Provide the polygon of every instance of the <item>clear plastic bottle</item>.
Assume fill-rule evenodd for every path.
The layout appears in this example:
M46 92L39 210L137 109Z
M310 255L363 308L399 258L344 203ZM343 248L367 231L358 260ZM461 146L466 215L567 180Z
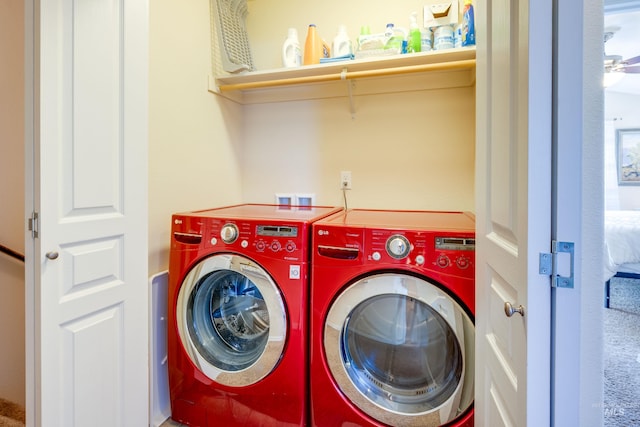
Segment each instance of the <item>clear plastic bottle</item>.
M282 52L282 57L283 67L291 68L300 66L302 63L301 50L299 42L297 30L294 28L289 28L288 32L288 36L283 45Z
M452 25L443 25L436 28L434 32L433 47L434 50L450 49L454 47L454 31Z
M454 48L458 48L462 46L462 25L457 25L454 30Z
M431 51L432 49L432 30L429 28L423 28L421 31L421 51L425 52L426 51Z
M398 53L402 53L403 42L406 38L406 32L401 29L395 27L393 23L388 23L386 27L385 33L385 37L387 37L387 41L384 49L393 49Z

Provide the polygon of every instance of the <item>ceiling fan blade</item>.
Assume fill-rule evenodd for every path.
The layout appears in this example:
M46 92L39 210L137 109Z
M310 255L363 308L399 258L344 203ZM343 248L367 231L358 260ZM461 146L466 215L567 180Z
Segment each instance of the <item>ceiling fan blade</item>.
M638 63L640 63L640 56L634 56L636 57L629 58L624 60L623 63L627 65L632 65Z
M640 73L640 66L635 66L631 67L624 67L620 70L624 73L629 74L633 74Z

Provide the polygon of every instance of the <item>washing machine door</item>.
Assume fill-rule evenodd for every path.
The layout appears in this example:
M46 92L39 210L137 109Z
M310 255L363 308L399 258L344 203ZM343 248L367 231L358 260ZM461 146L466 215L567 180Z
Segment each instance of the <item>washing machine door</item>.
M176 308L177 328L182 345L194 365L209 378L222 385L242 387L258 382L272 371L280 360L286 342L287 324L284 300L276 284L265 270L248 258L232 254L215 254L199 262L185 277L179 291Z
M324 330L324 345L326 360L336 384L348 399L372 418L392 426L438 426L454 419L467 410L473 403L474 323L462 307L445 292L427 280L407 275L390 273L371 276L355 282L340 294L329 309Z

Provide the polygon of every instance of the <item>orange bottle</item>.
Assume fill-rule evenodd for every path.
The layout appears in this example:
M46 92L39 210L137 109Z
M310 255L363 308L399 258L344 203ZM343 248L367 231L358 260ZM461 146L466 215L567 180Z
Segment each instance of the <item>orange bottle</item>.
M320 64L320 58L323 57L323 44L322 39L318 36L316 26L315 24L309 24L308 30L305 42L303 61L303 65Z

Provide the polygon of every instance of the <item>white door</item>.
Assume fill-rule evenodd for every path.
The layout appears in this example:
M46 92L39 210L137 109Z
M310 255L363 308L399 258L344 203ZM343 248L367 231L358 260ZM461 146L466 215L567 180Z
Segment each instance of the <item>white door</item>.
M147 233L147 2L143 0L27 0L26 8L27 83L26 87L27 211L39 212L38 237L27 236L27 420L29 426L148 426L148 320Z
M476 425L486 427L511 426L546 426L550 419L550 293L549 278L538 273L539 253L550 252L551 189L552 47L552 1L502 0L495 2L478 2L477 15L477 175L476 328ZM506 302L517 308L522 307L523 313L507 317L504 308Z

